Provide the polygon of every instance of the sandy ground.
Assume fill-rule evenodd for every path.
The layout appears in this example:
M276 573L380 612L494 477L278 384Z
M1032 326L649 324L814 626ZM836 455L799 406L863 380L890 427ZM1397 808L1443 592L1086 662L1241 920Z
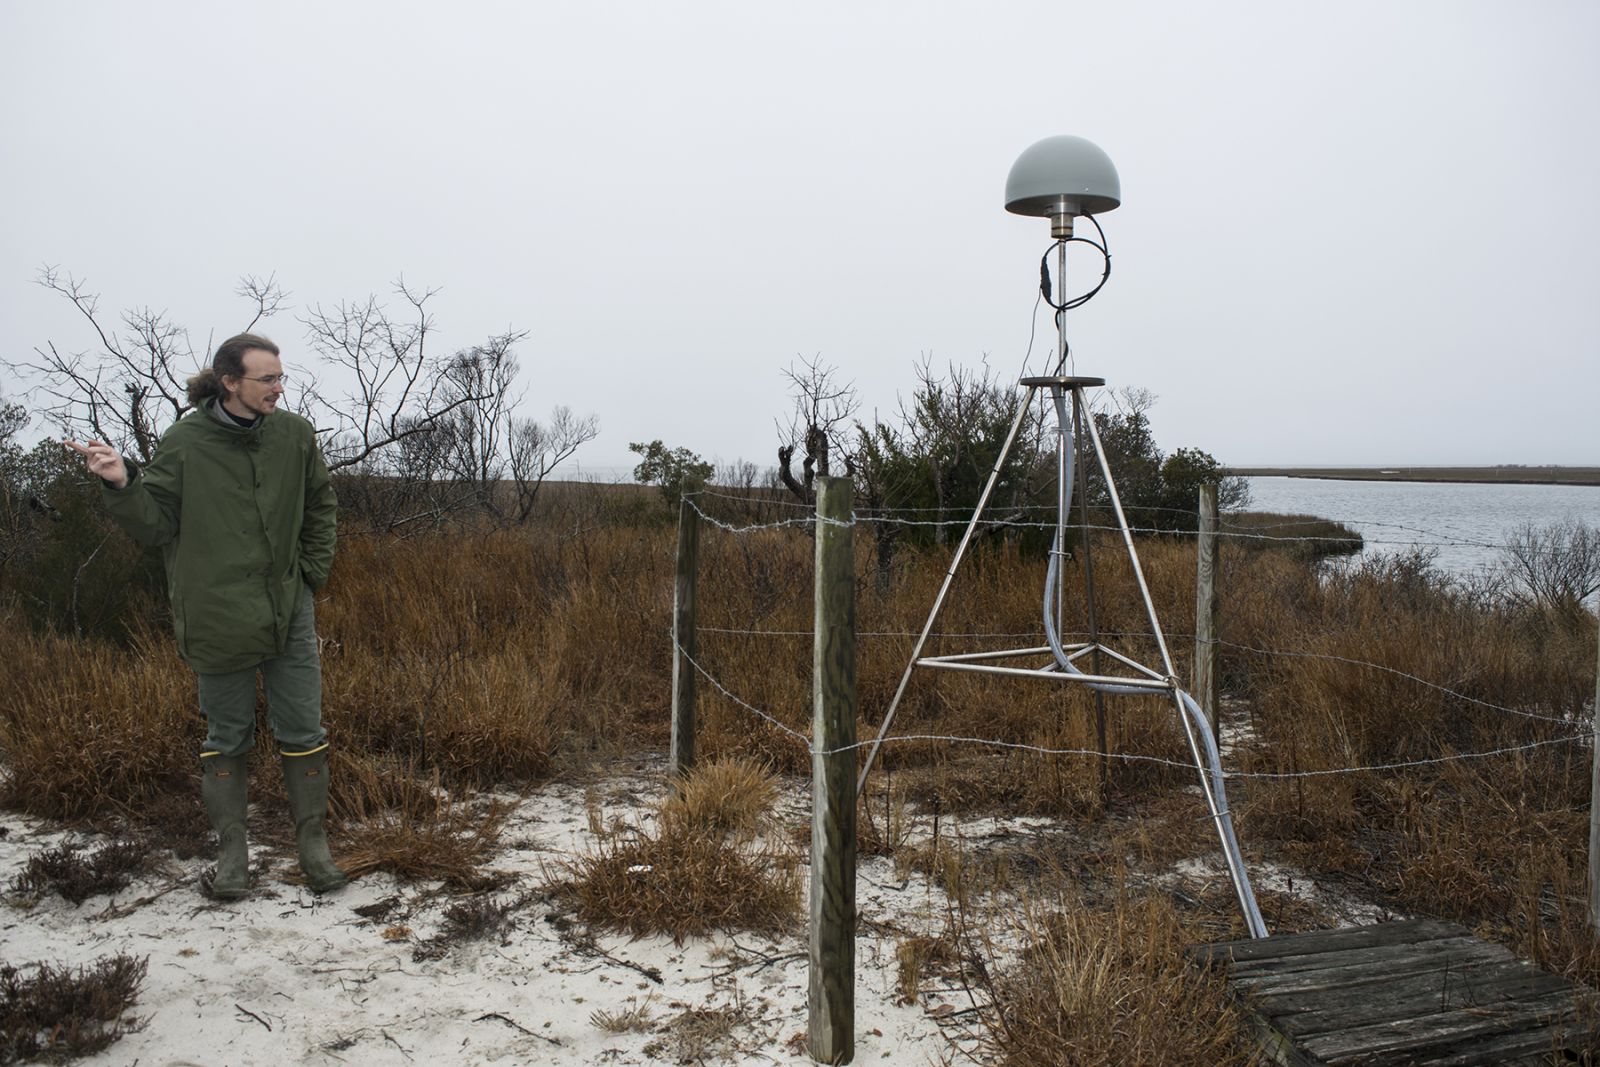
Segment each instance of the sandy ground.
M119 952L148 958L148 973L135 1008L139 1028L85 1063L129 1065L403 1064L499 1064L810 1063L806 1052L808 968L803 929L778 939L745 933L674 942L588 933L539 890L563 860L593 848L592 819L633 822L646 817L663 792L664 764L634 760L603 767L581 780L551 783L529 796L498 797L513 808L490 868L514 877L499 897L530 896L502 938L456 943L436 959L414 955L439 929L445 908L463 898L434 884L400 883L390 874L371 874L320 899L292 882L293 855L262 846L251 857L266 868L249 899L223 904L203 896L197 883L211 861L165 859L161 873L142 878L112 898L94 896L77 907L53 894L34 900L8 894L0 911L0 959L15 965L43 961L77 966ZM977 1061L975 995L950 976L927 975L915 1004L902 1004L896 950L907 936L946 932L952 917L951 901L927 879L885 857L866 856L859 861L855 1063L894 1066ZM964 853L1056 855L1076 848L1071 829L1054 820L1018 816L946 817L942 833L959 836ZM1323 926L1395 918L1291 870L1256 860L1251 875L1269 920L1286 899L1314 910ZM15 815L0 814L0 887L8 887L29 858L66 840L94 846L99 840ZM1220 855L1213 852L1140 877L1183 900L1208 893L1230 899ZM1011 964L1018 900L1002 892L967 905L994 965ZM775 814L782 831L803 836L810 819L806 782L787 781ZM924 844L935 820L917 819L907 845Z
M208 900L197 887L208 860L167 861L165 873L139 880L113 898L93 897L77 907L53 894L31 902L10 896L0 914L0 957L14 965L39 961L80 965L119 951L148 958L148 973L135 1009L140 1028L84 1063L159 1065L338 1064L515 1064L804 1063L808 967L802 938L720 935L675 946L670 939L582 938L542 899L517 912L515 928L500 941L459 943L439 959L416 961L412 952L438 928L441 912L454 900L431 885L401 884L388 874L373 874L321 899L285 880L294 865L291 855L259 852L269 865L250 898L229 904ZM917 875L897 879L890 859L868 858L859 867L858 898L863 919L857 945L857 1064L918 1065L941 1062L972 1024L971 1002L961 989L928 989L917 1006L897 1004L896 934L943 927L946 898ZM588 805L598 796L607 817L637 818L659 791L661 778L649 772L617 775L582 784L552 784L516 804L493 867L518 876L508 894L539 887L544 869L590 844ZM0 879L8 886L32 855L68 840L93 846L98 840L13 815L0 816ZM783 821L805 826L808 800L797 793L784 798ZM611 1032L598 1017L641 1016L637 1032Z

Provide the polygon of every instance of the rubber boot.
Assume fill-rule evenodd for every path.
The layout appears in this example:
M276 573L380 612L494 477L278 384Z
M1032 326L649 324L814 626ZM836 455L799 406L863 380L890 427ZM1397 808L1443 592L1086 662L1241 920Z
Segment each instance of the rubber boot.
M240 899L248 893L249 884L246 822L248 796L247 773L247 757L207 754L202 757L202 800L212 826L218 837L218 853L215 874L210 887L211 896L225 900Z
M347 883L347 875L335 865L329 850L325 828L328 799L328 749L324 747L311 753L299 754L282 753L282 761L286 791L295 828L300 866L314 892L321 893L340 888Z

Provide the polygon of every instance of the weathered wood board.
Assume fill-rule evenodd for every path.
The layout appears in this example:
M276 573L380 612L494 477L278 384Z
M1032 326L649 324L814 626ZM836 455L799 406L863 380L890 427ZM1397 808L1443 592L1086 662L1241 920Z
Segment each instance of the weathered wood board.
M1194 946L1187 953L1198 964L1220 970L1272 1059L1290 1067L1330 1065L1428 1065L1432 1067L1484 1067L1494 1065L1600 1064L1600 994L1514 958L1507 948L1477 939L1457 924L1419 920Z

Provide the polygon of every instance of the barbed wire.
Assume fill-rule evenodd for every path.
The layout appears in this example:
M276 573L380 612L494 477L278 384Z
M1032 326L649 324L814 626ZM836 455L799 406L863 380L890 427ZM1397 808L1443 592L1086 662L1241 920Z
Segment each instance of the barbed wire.
M731 635L790 637L814 637L814 630L765 630L696 626L697 632ZM1043 640L1045 636L1042 629L1028 632L1006 632L984 631L964 632L932 631L928 637L977 638L1035 638ZM920 631L858 631L855 636L880 638L920 636ZM1127 632L1099 631L1099 637L1154 637L1154 633L1147 631ZM1093 636L1087 631L1061 631L1061 636ZM1194 635L1176 634L1163 634L1170 639L1192 638Z
M901 517L938 510L926 508L863 508L846 521L816 516L809 505L773 497L752 498L702 489L697 495L778 505L805 511L804 515L768 522L734 524L709 514L692 495L685 498L694 512L717 528L737 534L791 527L810 527L819 522L843 528L874 525L944 528L969 525L972 517L924 519ZM1416 548L1464 547L1506 550L1511 546L1395 523L1373 520L1347 520L1356 525L1406 531L1436 540L1421 541L1379 538L1324 536L1282 536L1259 531L1321 525L1335 520L1307 518L1255 526L1224 521L1216 536L1245 540ZM1587 731L1520 744L1420 759L1301 771L1280 772L1222 771L1224 778L1277 780L1382 772L1513 754L1588 739ZM1252 654L1323 660L1385 672L1479 707L1527 719L1572 726L1572 719L1496 704L1389 665L1329 653L1270 649L1215 639L1214 644ZM968 744L1058 756L1079 756L1151 763L1192 771L1199 770L1193 763L1140 754L1105 752L1083 748L1064 748L952 734L901 734L882 738L885 744L926 743ZM735 694L678 645L691 666L729 700L804 744L813 755L843 754L874 744L866 740L819 752L811 738ZM989 529L1056 529L1056 522L1030 521L1017 517L1031 512L1055 512L1055 505L1026 505L1005 509L1006 516L983 520L980 525ZM810 630L767 630L701 627L698 632L765 637L811 637ZM928 636L973 639L1039 638L1039 632L934 632ZM1129 506L1124 511L1194 515L1190 510L1155 506ZM1195 531L1129 526L1127 533L1193 535ZM921 634L913 631L863 631L857 637L910 638ZM1073 524L1074 529L1121 533L1124 527L1099 524ZM1101 632L1102 637L1155 637L1151 632ZM1167 634L1168 639L1184 639L1193 635ZM1224 512L1230 517L1244 512Z
M732 533L741 534L765 530L793 527L811 527L819 523L848 528L854 527L856 523L851 520L838 520L814 514L788 519L782 519L764 523L752 523L737 525L723 521L704 510L693 497L685 495L684 501L700 518L714 526Z
M814 752L812 740L809 736L794 729L773 716L749 703L728 689L693 657L689 655L680 643L674 640L673 644L677 651L699 674L710 682L712 686L739 706L753 713L781 731L795 738L810 751Z
M712 497L764 506L780 506L812 512L814 505L797 501L786 495L772 495L768 496L730 493L708 488L703 488L686 493L685 497ZM918 514L947 512L952 509L926 505L922 506L892 507L882 506L857 509L859 513L875 515ZM1124 512L1139 511L1195 515L1195 509L1123 503ZM1057 510L1055 503L1007 504L1007 509L1012 511L1052 513ZM1251 513L1240 509L1222 510L1221 515L1242 515Z
M1440 531L1404 524L1377 520L1357 519L1330 519L1313 517L1273 523L1231 523L1219 519L1219 526L1242 531L1254 531L1313 526L1379 527L1430 536L1440 536ZM1470 539L1470 535L1462 533L1458 530L1449 530L1448 536L1463 539ZM1183 512L1179 509L1171 509L1180 513L1193 514L1193 512Z
M807 527L819 523L844 528L875 525L897 525L911 527L966 527L972 517L945 519L913 519L859 512L850 519L840 520L810 514L788 519L737 524L725 521L707 512L690 497L685 497L691 509L709 524L728 532L738 534L792 527ZM1410 529L1441 539L1425 541L1328 535L1286 536L1248 532L1242 529L1215 531L1218 538L1287 543L1343 544L1363 547L1434 548L1463 547L1508 551L1515 546L1461 537L1449 537L1419 528ZM989 529L1028 529L1055 530L1056 523L1003 517L981 520L979 526ZM1195 536L1195 531L1143 526L1126 527L1129 534L1145 534ZM1114 525L1073 523L1069 529L1122 534L1124 527Z
M1264 649L1218 639L1214 642L1220 646L1265 655L1326 660L1377 670L1398 676L1466 702L1490 709L1532 719L1571 725L1571 719L1527 711L1491 702L1462 693L1449 687L1387 665L1333 654L1286 650Z
M1358 534L1353 537L1331 535L1289 536L1218 530L1215 535L1221 538L1286 542L1308 542L1370 546L1409 547L1455 547L1504 548L1508 546L1467 539L1424 541L1367 538ZM855 522L862 525L881 524L942 527L965 526L970 522L970 517L958 520L918 520L888 517L858 517ZM1001 518L981 521L980 525L995 528L1056 529L1055 522L1037 522ZM1193 530L1175 530L1158 527L1128 526L1128 533L1195 536ZM1125 529L1116 525L1071 523L1068 529L1120 533Z
M1293 779L1386 771L1504 755L1586 739L1589 735L1581 732L1559 738L1536 741L1520 745L1407 761L1291 772L1221 771L1224 780L1253 780ZM1193 772L1198 770L1195 763L1131 753L1111 753L1090 749L1056 748L984 738L928 734L924 735L894 735L884 738L884 743L920 741L976 744L981 746L1030 751L1048 755L1072 755L1155 763ZM870 746L873 741L858 741L852 744L824 750L812 750L814 754L826 755L841 754Z
M1314 517L1292 518L1270 523L1236 523L1229 519L1250 515L1270 515L1275 513L1236 508L1219 510L1219 526L1240 531L1255 531L1310 526L1342 525L1400 530L1426 536L1449 536L1470 547L1506 547L1498 544L1480 542L1458 529L1444 528L1446 532L1384 520L1360 518L1331 519ZM808 511L814 506L783 497L767 497L736 494L702 488L691 494L762 505L772 505ZM940 513L950 510L931 506L913 507L870 507L857 509L857 517L868 517ZM1182 515L1192 518L1196 516L1196 509L1122 503L1124 513L1143 512ZM1058 509L1055 503L1007 505L1005 510L1015 513L1053 513ZM970 512L966 512L966 518L936 520L947 523L964 523L970 519ZM1195 532L1163 529L1159 532Z
M1520 745L1407 761L1350 767L1291 772L1223 772L1226 779L1298 779L1356 773L1372 773L1512 754L1549 746L1588 739L1590 735L1582 732L1558 738L1531 742Z
M1328 653L1264 648L1213 638L1210 643L1244 652L1261 655L1323 660L1367 668L1391 674L1480 707L1534 720L1571 725L1570 718L1539 713L1499 704L1466 694L1442 684L1382 663ZM763 637L812 637L814 630L763 630L711 627L698 627L696 632ZM1044 638L1042 631L1018 632L948 632L934 631L927 636L974 639L999 639ZM920 631L866 631L857 633L856 637L889 638L914 638L920 636ZM1150 631L1098 631L1099 637L1155 638ZM1163 633L1168 641L1192 640L1195 634ZM1087 631L1063 631L1061 636L1084 637L1096 636Z
M1224 780L1282 780L1389 771L1501 756L1590 739L1589 732L1580 731L1562 737L1482 750L1411 760L1287 772L1220 770ZM902 734L883 737L883 744L932 743L967 744L1056 756L1078 756L1157 764L1188 771L1200 771L1195 763L1136 753L1105 752L1097 749L1056 747L954 734ZM795 729L731 691L674 640L673 646L697 672L737 706L752 713L804 745L812 756L845 754L871 746L876 739L823 749L817 748L813 738Z
M772 495L764 496L730 493L708 488L701 488L685 494L686 498L701 497L712 497L756 504L787 507L810 511L814 510L814 505L800 502L780 494L775 489Z

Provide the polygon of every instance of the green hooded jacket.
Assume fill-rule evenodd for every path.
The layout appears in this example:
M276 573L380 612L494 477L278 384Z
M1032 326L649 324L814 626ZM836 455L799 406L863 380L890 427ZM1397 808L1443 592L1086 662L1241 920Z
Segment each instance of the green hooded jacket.
M129 461L130 481L121 491L102 485L107 512L139 543L162 547L179 653L200 674L228 673L249 668L284 652L289 625L306 584L319 589L327 580L335 550L336 498L310 422L284 409L272 412L247 429L224 421L213 410L214 398L192 410L164 433L149 464L141 470Z

